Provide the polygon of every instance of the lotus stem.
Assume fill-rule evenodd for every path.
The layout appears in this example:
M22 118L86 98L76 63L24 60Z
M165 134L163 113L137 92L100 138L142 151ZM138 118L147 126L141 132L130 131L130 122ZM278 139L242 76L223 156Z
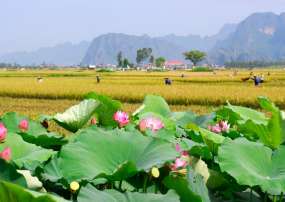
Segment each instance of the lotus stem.
M158 188L156 180L154 183L155 183L155 194L159 193L158 192Z
M283 192L281 192L281 195L279 197L279 202L282 202L283 200Z
M277 202L277 195L274 195L273 198L273 202Z
M73 192L71 195L71 201L76 202L76 196Z
M267 194L268 193L265 193L264 198L264 202L267 202L267 197L268 199Z
M122 180L120 180L119 185L119 190L122 191Z
M148 175L146 175L144 179L143 190L144 193L147 193L147 185L148 179Z
M253 195L252 197L253 194L252 191L252 188L250 188L250 202L252 202Z

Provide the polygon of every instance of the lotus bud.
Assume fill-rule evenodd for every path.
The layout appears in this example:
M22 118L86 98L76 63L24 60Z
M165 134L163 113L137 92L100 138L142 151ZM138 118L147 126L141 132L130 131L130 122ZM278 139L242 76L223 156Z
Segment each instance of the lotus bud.
M151 173L154 178L158 178L160 175L159 169L157 167L153 167L151 170Z
M7 130L5 126L3 125L5 124L0 123L0 143L4 141L6 138L7 134Z
M72 192L76 192L80 187L79 183L75 181L74 181L73 182L72 181L70 185L70 189Z
M177 152L181 152L181 148L179 144L177 143L175 146L175 148Z
M0 154L0 158L1 158L7 161L11 160L11 149L8 147L4 149Z
M97 119L96 118L92 118L90 122L92 126L93 125L96 125L97 123Z
M147 123L146 119L142 119L139 123L139 128L141 132L145 132L147 129Z
M189 159L187 158L189 158L189 154L188 151L182 151L181 153L181 157Z
M23 131L27 131L29 126L29 125L28 121L24 119L24 120L21 121L19 125L19 128Z

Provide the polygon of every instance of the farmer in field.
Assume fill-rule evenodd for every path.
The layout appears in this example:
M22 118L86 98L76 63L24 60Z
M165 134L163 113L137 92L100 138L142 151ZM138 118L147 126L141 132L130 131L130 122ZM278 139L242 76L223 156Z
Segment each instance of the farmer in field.
M265 77L262 73L261 78L261 83L264 83L264 79Z
M254 82L255 86L260 86L260 84L264 82L264 77L254 76L255 77L251 78Z
M100 83L100 79L101 80L99 76L97 74L96 79L97 83Z
M172 80L168 78L163 79L165 80L165 85L172 85Z
M43 81L43 79L40 75L38 78L37 76L37 81L38 83L42 83Z

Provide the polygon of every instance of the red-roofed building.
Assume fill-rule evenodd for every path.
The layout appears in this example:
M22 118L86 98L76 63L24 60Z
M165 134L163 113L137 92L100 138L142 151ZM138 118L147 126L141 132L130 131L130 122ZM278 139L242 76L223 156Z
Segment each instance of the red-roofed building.
M185 69L187 68L187 64L184 63L184 62L177 60L172 60L170 61L166 61L165 64L165 68L168 69Z

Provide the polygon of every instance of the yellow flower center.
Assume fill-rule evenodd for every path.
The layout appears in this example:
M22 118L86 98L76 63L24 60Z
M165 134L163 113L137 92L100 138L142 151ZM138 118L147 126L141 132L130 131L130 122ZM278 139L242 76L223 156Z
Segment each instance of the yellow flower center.
M153 167L151 170L151 173L154 178L158 178L160 174L159 169L157 167Z
M76 191L80 188L80 186L78 182L74 181L72 183L71 181L70 187L71 191L75 192Z

